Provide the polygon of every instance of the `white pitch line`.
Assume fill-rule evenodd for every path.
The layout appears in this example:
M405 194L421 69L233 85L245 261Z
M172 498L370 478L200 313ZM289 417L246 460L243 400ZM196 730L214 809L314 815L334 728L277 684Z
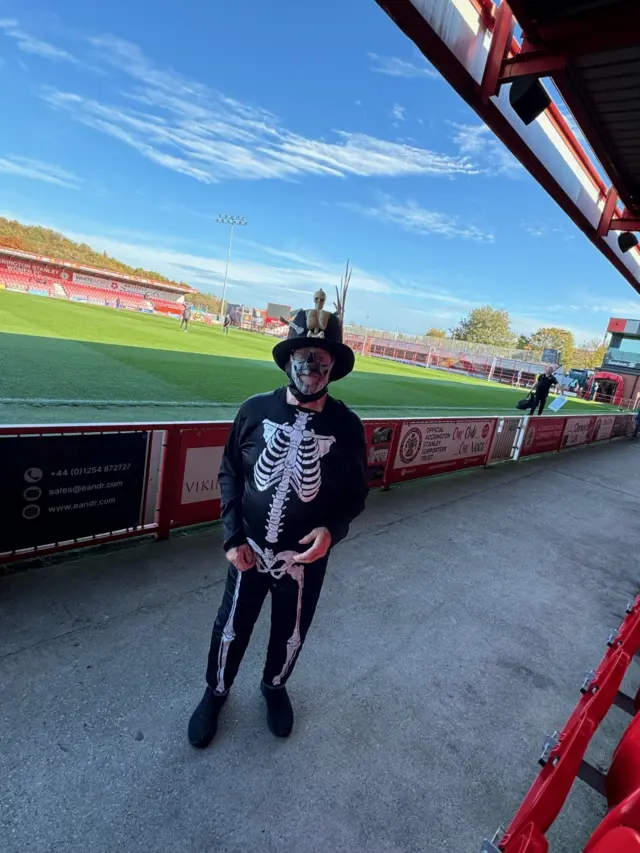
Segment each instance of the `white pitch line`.
M239 403L220 403L200 401L160 401L138 400L111 400L77 399L33 398L0 398L0 404L16 404L40 406L46 405L73 406L106 406L125 407L148 406L181 406L202 407L239 405Z
M0 405L62 406L139 407L188 407L195 408L230 407L239 406L241 402L187 401L127 400L64 399L48 398L34 398L0 397ZM384 406L368 405L354 407L361 411L395 411L399 410L422 411L478 411L496 412L496 407L475 407L441 406L437 405L429 406L415 406L399 404L395 406Z

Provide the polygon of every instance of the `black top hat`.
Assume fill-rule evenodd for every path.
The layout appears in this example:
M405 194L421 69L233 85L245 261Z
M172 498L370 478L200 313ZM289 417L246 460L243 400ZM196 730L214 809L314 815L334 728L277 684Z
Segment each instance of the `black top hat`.
M275 362L282 370L286 369L291 354L294 350L307 346L314 346L328 351L334 357L334 364L330 376L330 381L336 381L343 378L353 370L355 357L351 348L342 342L342 327L336 314L330 314L323 337L310 335L307 325L307 316L306 311L301 309L290 324L288 337L275 346L272 353Z

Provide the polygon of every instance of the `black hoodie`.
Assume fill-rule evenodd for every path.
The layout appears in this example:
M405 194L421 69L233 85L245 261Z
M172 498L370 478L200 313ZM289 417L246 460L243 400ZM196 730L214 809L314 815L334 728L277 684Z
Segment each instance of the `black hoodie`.
M331 533L333 546L347 535L350 523L364 510L368 488L364 429L359 417L341 402L328 396L322 412L288 404L285 387L275 391L251 397L242 405L236 417L224 451L219 477L222 497L222 517L226 551L251 539L262 549L304 551L298 541L317 527L327 527Z

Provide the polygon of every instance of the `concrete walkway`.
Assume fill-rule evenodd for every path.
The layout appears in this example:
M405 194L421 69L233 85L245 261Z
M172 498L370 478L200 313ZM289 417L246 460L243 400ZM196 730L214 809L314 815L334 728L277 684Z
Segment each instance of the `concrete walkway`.
M402 853L478 852L482 838L509 821L537 770L536 762L545 733L563 725L576 700L584 671L601 660L608 631L623 619L625 602L639 591L640 446L623 442L371 494L368 511L334 555L319 611L290 688L297 713L295 732L287 742L275 741L266 728L258 686L267 628L267 612L261 618L213 747L201 753L186 742L186 721L201 696L206 648L225 573L218 529L82 558L0 580L0 850L4 853ZM579 782L551 836L553 853L577 853L604 812L601 799ZM629 719L614 708L590 749L594 759L605 764ZM635 663L629 676L629 690L638 686Z

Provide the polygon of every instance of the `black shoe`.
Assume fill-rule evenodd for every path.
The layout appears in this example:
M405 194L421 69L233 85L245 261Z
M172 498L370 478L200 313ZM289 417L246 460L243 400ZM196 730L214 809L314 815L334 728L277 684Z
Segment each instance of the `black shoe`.
M227 699L227 694L217 694L208 686L199 704L193 713L189 722L188 731L188 740L193 747L203 749L211 743L217 731L219 714Z
M267 721L269 729L276 737L285 738L289 736L293 727L294 718L292 706L285 687L277 688L269 688L263 681L261 684L261 691L266 700L267 706Z

